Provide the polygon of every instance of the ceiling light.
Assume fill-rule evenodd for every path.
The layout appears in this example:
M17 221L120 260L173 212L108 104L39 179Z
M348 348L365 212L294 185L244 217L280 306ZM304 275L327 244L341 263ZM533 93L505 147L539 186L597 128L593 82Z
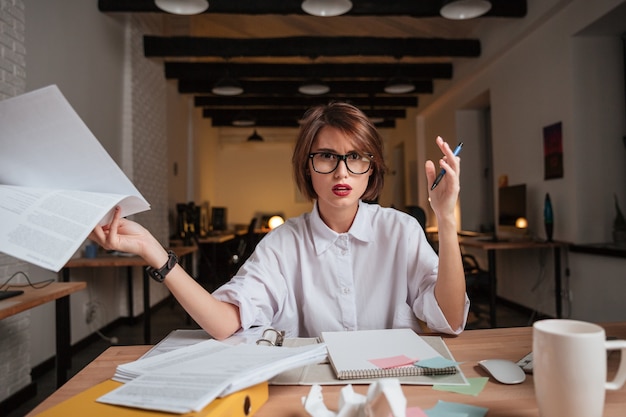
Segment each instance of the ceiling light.
M440 10L440 14L445 18L455 20L462 20L475 18L483 15L489 11L492 6L490 0L449 0L444 2L444 4Z
M415 87L411 80L405 77L394 77L389 80L384 89L385 92L389 94L405 94L414 91Z
M233 96L237 95L242 94L244 90L240 84L234 79L227 76L217 81L215 85L211 90L213 94L225 96Z
M237 114L234 118L232 122L232 125L238 127L246 127L253 126L256 124L256 120L246 112L242 111Z
M381 116L375 113L370 113L368 116L371 123L375 124L379 124L384 122L385 121L384 117Z
M338 16L347 13L352 7L352 2L349 0L306 0L302 2L301 8L308 14L321 17L325 17Z
M191 15L198 14L202 13L208 9L209 5L208 0L155 0L155 3L158 8L166 12L174 14L183 15Z
M328 93L330 91L330 87L324 83L320 80L309 80L298 87L298 91L303 94L310 95L320 95Z
M257 133L256 128L250 136L249 136L247 140L249 142L260 142L264 141L263 137Z

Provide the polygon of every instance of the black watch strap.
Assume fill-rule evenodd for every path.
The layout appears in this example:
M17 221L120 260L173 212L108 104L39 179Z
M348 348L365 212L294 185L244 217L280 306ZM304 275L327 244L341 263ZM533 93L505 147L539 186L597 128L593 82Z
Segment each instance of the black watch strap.
M178 262L178 258L174 252L170 250L168 253L168 259L164 266L159 269L154 268L150 266L146 267L146 271L151 278L160 283L162 283L167 275L175 266Z

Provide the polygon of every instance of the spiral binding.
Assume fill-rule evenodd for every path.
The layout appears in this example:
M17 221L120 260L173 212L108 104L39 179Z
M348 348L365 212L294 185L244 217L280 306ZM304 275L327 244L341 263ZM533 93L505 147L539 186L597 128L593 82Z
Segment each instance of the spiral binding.
M418 376L453 375L457 373L457 367L431 368L427 368L416 366L407 366L409 367L404 367L381 369L372 369L350 370L341 371L336 377L341 380L348 379L384 378L389 377Z

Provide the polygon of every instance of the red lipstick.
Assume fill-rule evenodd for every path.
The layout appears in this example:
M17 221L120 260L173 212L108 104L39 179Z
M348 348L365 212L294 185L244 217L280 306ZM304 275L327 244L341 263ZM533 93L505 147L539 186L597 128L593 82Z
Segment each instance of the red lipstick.
M352 187L346 184L336 184L332 189L333 193L338 196L345 196L349 195L352 190Z

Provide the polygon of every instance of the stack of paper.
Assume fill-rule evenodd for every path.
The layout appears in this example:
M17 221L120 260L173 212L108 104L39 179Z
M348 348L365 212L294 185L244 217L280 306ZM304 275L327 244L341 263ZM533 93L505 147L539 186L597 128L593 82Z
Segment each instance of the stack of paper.
M315 344L293 348L264 346L245 344L233 346L214 340L209 340L165 353L118 366L113 380L127 383L119 388L99 398L100 402L111 404L180 413L200 410L216 398L224 396L267 380L284 371L306 365L323 361L327 353L325 344Z
M122 218L151 208L149 204L113 160L73 109L56 86L49 86L20 96L0 101L0 251L38 266L58 272L78 249L96 225L111 222L114 206L120 206Z

